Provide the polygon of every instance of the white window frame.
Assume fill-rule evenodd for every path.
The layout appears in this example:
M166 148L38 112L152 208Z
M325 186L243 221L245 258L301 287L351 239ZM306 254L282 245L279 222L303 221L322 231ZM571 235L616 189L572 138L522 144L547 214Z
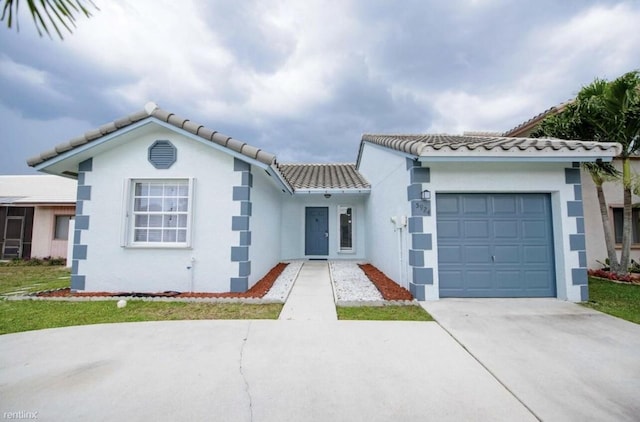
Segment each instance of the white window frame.
M338 253L345 254L356 254L356 207L352 205L338 205L337 210L337 249ZM343 248L341 245L341 216L344 212L346 215L346 210L350 208L351 210L351 248Z
M191 248L193 211L194 205L194 196L195 179L186 177L173 177L169 178L137 178L127 179L125 189L125 199L123 202L126 207L124 211L125 216L122 243L122 247L133 248L174 249L182 249ZM164 183L166 184L186 182L188 189L187 198L188 196L187 211L182 215L186 215L186 238L184 242L163 242L135 241L135 217L138 213L134 209L136 196L135 191L136 184L141 183ZM156 215L163 215L168 214L167 212L160 212Z

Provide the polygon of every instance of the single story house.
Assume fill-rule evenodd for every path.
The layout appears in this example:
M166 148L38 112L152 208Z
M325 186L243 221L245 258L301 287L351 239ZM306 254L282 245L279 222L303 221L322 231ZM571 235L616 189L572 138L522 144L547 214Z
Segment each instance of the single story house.
M0 259L27 258L43 258L47 257L66 258L69 228L70 222L75 215L76 181L67 178L50 175L0 175Z
M581 168L581 178L583 186L583 202L586 237L587 267L593 269L601 268L607 257L607 252L596 189L592 178L587 171ZM613 229L618 257L620 257L622 247L623 193L621 184L617 182L604 182L603 187L609 210L609 218ZM545 117L562 112L571 101L569 101L550 108L502 134L502 136L513 137L527 137L534 131ZM630 257L640 263L640 209L636 206L633 212L632 228L633 240L631 247ZM640 156L636 155L630 159L632 173L640 175ZM622 160L615 156L612 163L621 173L622 169ZM635 205L640 203L640 197L632 193L632 201Z
M433 135L363 135L355 164L280 164L274 155L149 104L143 110L95 129L28 160L28 164L43 172L75 178L78 182L71 289L93 291L176 291L238 292L247 290L279 261L294 259L352 259L370 262L422 300L443 297L530 297L549 296L574 301L587 299L586 257L579 162L599 159L610 160L619 153L620 145L544 139Z

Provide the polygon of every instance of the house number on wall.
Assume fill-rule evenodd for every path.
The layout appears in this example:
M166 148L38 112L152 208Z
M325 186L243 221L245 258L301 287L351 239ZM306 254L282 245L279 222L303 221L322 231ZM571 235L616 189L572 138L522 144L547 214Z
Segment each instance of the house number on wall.
M413 201L413 207L414 209L412 215L417 216L430 216L430 201L426 200L421 200L419 201Z

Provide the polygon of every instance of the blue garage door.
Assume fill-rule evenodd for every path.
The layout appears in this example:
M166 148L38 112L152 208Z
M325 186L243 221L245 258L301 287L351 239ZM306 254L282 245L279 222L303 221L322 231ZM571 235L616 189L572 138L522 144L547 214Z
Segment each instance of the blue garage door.
M552 297L556 296L550 198L548 194L436 194L439 280L441 297Z

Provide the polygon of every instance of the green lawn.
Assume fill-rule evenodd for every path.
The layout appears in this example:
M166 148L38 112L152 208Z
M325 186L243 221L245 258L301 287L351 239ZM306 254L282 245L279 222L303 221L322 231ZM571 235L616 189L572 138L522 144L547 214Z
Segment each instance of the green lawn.
M640 324L640 286L636 285L620 284L594 277L589 277L589 301L582 304L583 305L602 312L636 323Z
M106 323L171 320L228 319L277 319L282 308L282 304L203 303L183 302L166 302L128 301L126 308L117 308L116 301L85 301L79 302L57 301L44 301L22 300L18 301L0 300L0 334L35 330L47 328Z
M0 263L0 295L27 293L62 288L70 286L70 273L69 269L63 266L35 265L20 265Z
M433 321L432 317L421 307L416 305L398 306L393 305L389 306L370 306L338 307L336 309L339 320L375 320L410 321Z

